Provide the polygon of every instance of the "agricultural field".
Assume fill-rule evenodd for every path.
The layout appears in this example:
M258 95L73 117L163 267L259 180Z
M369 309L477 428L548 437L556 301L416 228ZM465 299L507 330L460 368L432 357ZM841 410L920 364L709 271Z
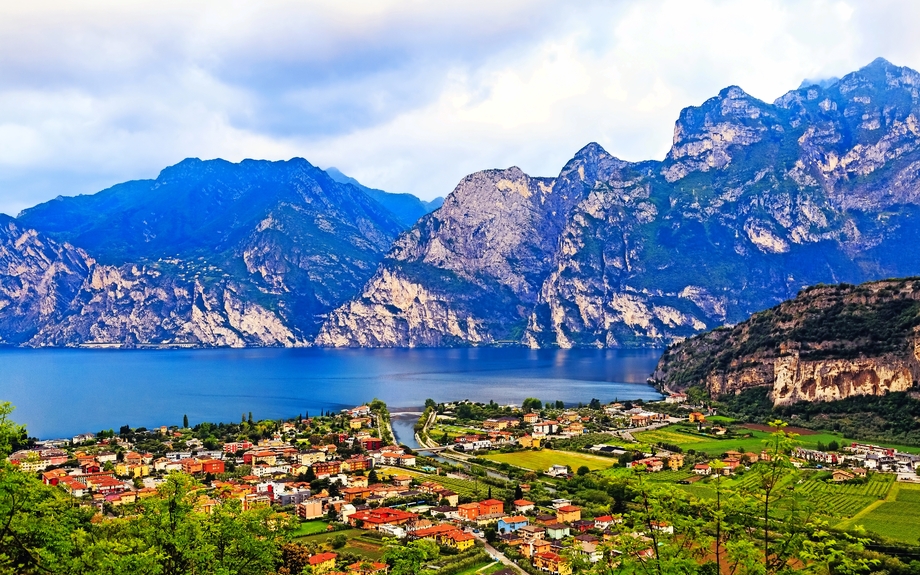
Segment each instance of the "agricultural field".
M868 484L858 485L838 485L818 480L806 480L797 486L797 492L814 505L816 509L829 512L827 514L839 519L851 518L873 503L886 497L894 482L893 475L871 474Z
M869 531L897 541L914 544L920 539L920 524L917 520L920 515L920 485L913 484L895 483L884 502L868 510L865 514L861 514L850 523L861 525Z
M384 552L382 540L369 536L367 531L356 529L347 529L338 531L300 537L296 538L295 541L301 543L326 543L334 537L341 534L346 536L347 544L337 552L350 552L370 560L379 560L383 555Z
M754 430L744 430L750 437L714 438L706 437L692 433L696 429L688 425L674 425L654 430L644 431L633 434L636 440L643 444L667 443L679 446L685 450L690 449L713 456L717 456L730 450L759 453L764 447L764 443L769 437L769 432ZM818 443L827 444L834 441L841 445L847 445L855 441L836 434L824 433L801 434L796 439L797 444L806 448L813 449L817 447ZM917 453L920 449L916 447L887 444L881 444L904 452Z
M525 451L510 453L495 453L483 456L486 459L502 463L507 463L522 468L542 472L546 471L553 465L568 465L574 472L581 466L586 466L593 471L608 468L617 463L616 459L580 453L544 449L537 451Z

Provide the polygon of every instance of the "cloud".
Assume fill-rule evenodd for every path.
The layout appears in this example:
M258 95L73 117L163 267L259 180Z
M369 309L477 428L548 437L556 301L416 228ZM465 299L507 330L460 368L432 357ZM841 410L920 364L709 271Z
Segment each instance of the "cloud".
M168 2L151 3L99 2L52 2L8 3L0 8L0 211L11 213L61 194L91 193L123 180L154 177L159 170L188 156L283 159L300 155L319 165L334 165L368 185L430 198L448 193L467 172L516 164L534 175L554 175L581 146L593 140L629 161L664 157L669 147L675 119L682 107L698 104L732 83L770 101L807 79L843 75L882 55L898 64L920 68L920 46L909 26L920 14L920 8L908 2L662 0L570 3L535 0L436 2L383 0L343 2Z

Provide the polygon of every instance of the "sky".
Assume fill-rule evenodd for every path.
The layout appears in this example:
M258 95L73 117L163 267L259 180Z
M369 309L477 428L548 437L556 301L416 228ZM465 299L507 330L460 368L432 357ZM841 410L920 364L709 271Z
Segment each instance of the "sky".
M160 0L155 2L30 0L0 4L0 212L9 214L57 196L93 193L125 180L155 178L161 169L187 157L279 160L299 156L322 168L334 166L368 186L430 198L448 194L464 175L483 169L518 166L531 175L554 176L581 147L592 141L625 160L663 159L669 148L680 109L699 104L732 84L767 102L811 79L845 75L879 57L920 70L920 38L911 25L920 20L920 2L794 0L786 1L646 0L636 1L460 0L338 0L261 2Z

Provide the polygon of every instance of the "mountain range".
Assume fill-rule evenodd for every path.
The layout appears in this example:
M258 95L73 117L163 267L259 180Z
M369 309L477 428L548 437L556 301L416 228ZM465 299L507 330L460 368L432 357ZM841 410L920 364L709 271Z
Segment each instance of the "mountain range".
M0 220L0 341L18 345L226 345L433 346L511 344L545 347L663 346L724 324L735 324L794 295L805 286L920 274L920 74L880 59L838 80L804 84L768 104L733 86L679 114L670 153L661 161L629 162L615 158L595 143L583 147L555 177L532 177L517 168L487 170L466 176L441 204L366 188L333 168L324 171L299 158L286 162L186 160L163 171L157 179L124 183L94 195L59 198Z

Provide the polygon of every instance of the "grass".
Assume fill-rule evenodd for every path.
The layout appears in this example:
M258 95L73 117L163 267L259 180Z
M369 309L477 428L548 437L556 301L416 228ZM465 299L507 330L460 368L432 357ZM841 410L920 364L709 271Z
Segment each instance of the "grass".
M319 543L326 543L334 537L341 534L346 536L347 542L345 546L335 551L340 553L345 552L350 552L370 560L378 560L383 556L384 552L382 541L369 536L367 531L356 529L344 530L300 537L295 540L304 543L308 542Z
M483 458L502 463L507 463L522 468L542 472L547 470L553 465L568 465L573 472L582 466L586 466L593 471L608 468L617 463L615 459L572 452L568 452L546 449L537 451L525 451L510 453L495 453L484 456Z
M488 493L490 485L486 483L431 474L427 474L413 470L382 467L378 472L378 476L382 479L394 475L400 474L413 476L420 481L432 481L438 483L462 496L468 496L474 499L484 498ZM510 490L491 485L493 496L498 499L504 499Z
M312 521L307 521L300 524L297 529L293 531L291 535L294 537L298 537L318 534L326 532L329 524L328 522L320 520L314 520Z
M864 526L867 530L900 542L915 544L920 538L920 522L916 521L920 514L920 485L901 483L895 483L884 503L874 507L864 514L860 514L853 523Z

